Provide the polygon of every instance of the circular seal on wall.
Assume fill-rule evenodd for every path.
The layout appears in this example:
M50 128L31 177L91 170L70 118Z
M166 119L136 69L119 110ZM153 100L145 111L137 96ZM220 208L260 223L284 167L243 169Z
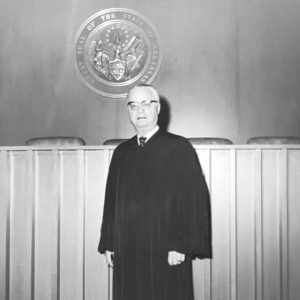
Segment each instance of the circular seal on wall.
M96 93L106 97L115 98L124 98L129 89L138 84L150 84L155 78L159 71L162 60L162 53L160 39L153 24L148 21L144 16L132 10L121 8L112 8L97 12L84 22L76 34L75 57L76 70L83 83Z

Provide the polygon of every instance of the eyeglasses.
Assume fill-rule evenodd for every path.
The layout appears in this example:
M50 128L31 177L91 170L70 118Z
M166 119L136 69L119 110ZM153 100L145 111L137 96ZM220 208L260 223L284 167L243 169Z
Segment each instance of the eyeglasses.
M141 102L132 101L127 103L127 105L130 109L131 110L135 111L136 110L140 107L144 109L148 109L150 108L152 103L158 103L158 101L154 100L145 100Z

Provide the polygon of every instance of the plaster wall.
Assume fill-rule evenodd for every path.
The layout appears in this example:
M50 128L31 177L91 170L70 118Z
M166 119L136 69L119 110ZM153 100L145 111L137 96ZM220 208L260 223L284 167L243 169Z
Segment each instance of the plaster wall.
M74 70L73 52L76 32L83 22L97 11L113 7L124 7L136 10L144 15L154 23L163 41L164 60L159 74L153 84L169 103L171 117L169 130L187 137L221 137L230 139L235 143L245 143L248 138L260 135L299 135L300 114L300 42L298 35L300 28L300 5L298 0L257 0L253 1L221 0L216 1L200 0L173 1L169 0L137 1L133 0L87 1L66 0L38 1L0 0L0 145L23 145L28 138L59 135L80 136L90 145L99 144L110 138L129 138L133 133L123 101L108 99L97 95L80 82Z

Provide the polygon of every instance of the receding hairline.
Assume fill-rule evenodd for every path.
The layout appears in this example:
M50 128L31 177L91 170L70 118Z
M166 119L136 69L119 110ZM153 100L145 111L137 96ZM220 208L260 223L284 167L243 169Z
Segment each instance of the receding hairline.
M156 98L152 100L155 100L160 101L160 97L158 92L157 91L153 86L149 85L138 85L134 86L132 89L131 88L127 94L126 98L126 102L128 102L130 96L133 91L139 89L148 89L154 96Z

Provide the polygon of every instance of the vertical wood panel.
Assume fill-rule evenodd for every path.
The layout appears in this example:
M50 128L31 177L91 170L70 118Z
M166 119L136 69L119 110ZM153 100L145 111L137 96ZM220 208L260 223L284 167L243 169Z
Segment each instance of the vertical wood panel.
M108 299L111 300L112 300L113 294L113 269L110 267L108 267ZM113 154L113 152L111 149L109 152L109 160L110 162Z
M51 300L57 299L57 215L57 205L59 198L59 171L57 167L59 163L57 152L49 151L40 151L36 156L36 170L35 168L36 186L35 194L36 202L36 207L35 222L36 226L35 233L35 295L36 299Z
M230 199L229 208L230 216L229 214L230 224L230 235L229 239L230 255L230 272L229 276L230 284L230 300L235 300L237 296L237 291L236 262L237 250L236 229L237 222L236 211L236 156L236 152L233 148L230 152Z
M108 299L108 279L107 266L104 255L100 255L97 251L98 244L100 236L100 228L102 221L102 214L104 201L104 197L107 173L109 161L109 155L108 151L100 151L94 151L86 152L86 165L85 174L86 172L85 187L86 200L85 211L85 280L85 300Z
M11 174L11 181L10 216L11 220L10 227L10 300L19 300L22 294L22 300L31 299L32 279L32 237L32 190L31 192L32 185L31 162L26 152L11 152L12 157Z
M31 299L35 298L34 297L35 283L35 266L36 268L35 261L35 245L36 241L35 232L35 226L36 228L35 220L36 204L35 189L36 185L35 184L35 179L36 159L35 154L36 153L31 150L29 150L25 153L27 154L28 164L28 172L27 170L28 177L28 181L27 183L29 191L29 198L28 198L31 203L31 274L30 278L31 282Z
M279 150L263 150L262 155L262 222L263 226L262 230L263 240L263 287L263 299L268 300L279 300L281 295L280 286L280 230L279 232L280 225L279 182Z
M197 259L193 261L193 270L194 290L194 294L195 300L202 300L211 298L210 291L211 290L210 283L210 260L201 260ZM210 188L210 150L197 150L197 154L202 167L206 182L209 188Z
M213 150L211 153L211 184L212 228L213 254L214 256L212 262L212 299L226 299L230 300L230 252L230 211L229 213L230 204L230 152L225 150Z
M56 177L53 179L54 191L53 190L54 211L52 221L53 234L52 235L52 260L51 264L52 266L52 285L51 300L59 300L60 290L60 217L61 195L61 157L59 151L55 150L53 153L53 175Z
M255 245L254 249L255 265L255 300L263 300L263 258L262 251L263 244L262 225L263 227L262 220L262 175L262 153L260 149L257 149L253 161L253 166L254 170L253 177L253 190L254 212L254 235L255 233L254 241Z
M205 284L204 298L207 299L212 299L212 260L205 260L204 263ZM204 173L207 183L210 195L210 204L212 200L211 197L211 168L212 170L211 163L211 152L209 149L207 152L207 160L208 164L205 168L206 171ZM214 257L214 253L212 248L212 258Z
M9 259L9 177L9 160L8 156L7 151L0 151L0 189L1 193L0 198L0 279L0 299L9 299L8 289L9 283L9 271L8 267Z
M288 153L287 149L282 149L280 152L280 163L278 173L278 177L279 181L278 185L279 191L279 198L280 226L280 270L281 284L280 282L281 298L279 299L289 299L288 286Z
M288 300L299 299L300 291L300 237L299 239L300 233L300 200L300 151L289 150L288 167L288 175L289 179L288 184L288 190L289 200L288 207L289 219L288 228L289 234L288 236L289 264L288 263L289 268L288 278L289 284L289 296Z
M253 151L249 150L237 151L236 162L237 160L236 166L237 174L236 178L237 216L237 262L237 299L250 300L255 299L255 227L254 223L255 219L255 206L253 196L254 191L253 174Z
M83 295L83 279L82 275L83 269L83 189L82 177L83 169L82 157L83 158L81 151L62 151L61 154L62 171L61 178L60 231L60 256L59 260L60 264L60 299L82 299Z

